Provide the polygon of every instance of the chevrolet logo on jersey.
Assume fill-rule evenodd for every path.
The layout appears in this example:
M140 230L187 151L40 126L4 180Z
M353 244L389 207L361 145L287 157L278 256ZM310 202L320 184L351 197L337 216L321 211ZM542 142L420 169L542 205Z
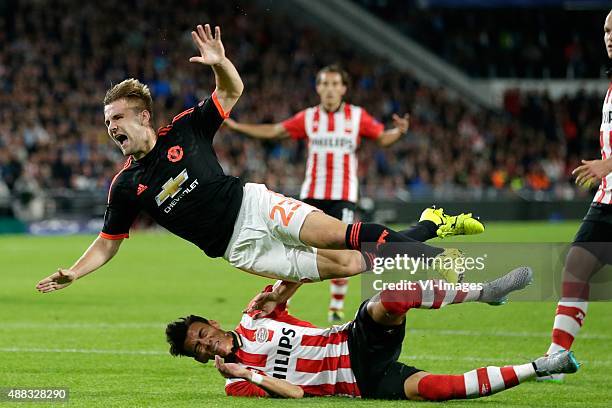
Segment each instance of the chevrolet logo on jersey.
M177 177L168 179L168 181L164 183L162 187L162 191L156 196L156 202L159 207L170 197L174 198L181 190L181 186L188 178L188 174L185 168Z

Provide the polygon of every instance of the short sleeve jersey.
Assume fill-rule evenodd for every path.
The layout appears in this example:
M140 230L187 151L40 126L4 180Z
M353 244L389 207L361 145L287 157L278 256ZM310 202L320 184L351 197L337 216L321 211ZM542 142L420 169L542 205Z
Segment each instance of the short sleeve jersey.
M130 228L136 217L142 211L148 213L156 222L171 232L195 244L211 257L222 256L229 242L242 200L243 192L242 184L238 178L225 175L219 163L212 145L214 135L227 116L214 94L210 97L173 118L172 123L158 130L158 137L154 148L143 158L136 160L130 157L121 172L116 175L110 186L107 207L101 237L108 239L128 238Z
M358 198L358 191L359 181L357 172L358 162L356 152L362 138L377 139L384 131L384 126L370 115L366 110L359 106L343 103L335 112L326 112L322 106L314 106L299 112L281 123L285 130L294 139L304 139L308 141L308 155L304 180L300 193L300 199L337 200L356 202Z

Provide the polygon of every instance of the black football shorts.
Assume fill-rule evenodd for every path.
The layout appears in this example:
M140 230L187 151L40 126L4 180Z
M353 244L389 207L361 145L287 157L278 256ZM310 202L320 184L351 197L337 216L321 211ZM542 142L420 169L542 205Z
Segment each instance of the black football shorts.
M422 370L409 366L397 361L401 352L402 345L405 335L405 322L399 326L383 326L374 321L367 311L368 299L362 303L350 328L348 342L351 365L361 393L362 398L382 399L391 400L406 399L404 384L407 378Z
M602 264L612 264L612 205L602 204L593 204L586 214L574 239L573 245L582 247L590 252L599 259Z
M348 224L353 222L356 208L356 204L352 202L339 200L328 200L306 199L302 200L302 201L319 209L325 213Z

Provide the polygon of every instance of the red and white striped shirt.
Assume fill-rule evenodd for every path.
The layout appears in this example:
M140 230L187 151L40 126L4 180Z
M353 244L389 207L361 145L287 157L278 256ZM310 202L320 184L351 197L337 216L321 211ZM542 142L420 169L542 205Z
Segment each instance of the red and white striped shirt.
M281 123L293 139L308 139L308 157L305 175L300 194L300 199L339 200L356 202L358 197L357 158L355 153L360 143L360 137L374 139L378 138L384 130L384 126L370 115L362 108L344 102L336 112L327 112L320 106L310 107L298 113L291 118Z
M605 97L602 110L602 120L600 128L599 138L602 161L612 156L612 82L610 84ZM599 188L594 197L593 202L605 204L612 204L612 172L602 179Z
M236 363L264 375L283 379L302 388L305 394L316 396L339 395L358 397L360 393L352 370L349 356L348 339L349 323L339 326L320 328L292 316L286 311L285 304L281 304L267 317L254 320L249 314L243 314L241 321L236 330L242 341L242 345L235 353ZM266 396L265 390L243 379L233 378L226 381L225 389L228 396Z

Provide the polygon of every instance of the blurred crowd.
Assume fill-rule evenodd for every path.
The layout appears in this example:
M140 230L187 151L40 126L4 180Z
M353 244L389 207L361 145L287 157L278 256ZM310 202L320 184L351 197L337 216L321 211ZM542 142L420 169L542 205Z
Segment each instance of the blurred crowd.
M421 85L408 72L397 72L384 62L360 53L339 38L298 23L280 12L259 7L257 2L186 0L179 7L173 2L130 0L91 3L71 0L0 2L0 198L9 196L27 200L63 191L105 193L111 180L124 161L118 149L108 139L103 121L102 99L109 86L131 76L148 83L154 95L154 119L158 127L168 123L174 115L209 95L215 86L212 72L187 60L194 52L189 31L198 23L221 25L227 56L235 63L245 82L245 93L231 115L244 122L276 122L289 117L295 112L319 102L314 89L314 74L324 65L340 62L353 78L347 100L362 106L389 126L392 113L411 113L411 131L390 149L380 149L365 141L359 153L362 195L376 198L452 197L466 192L473 198L496 192L548 192L562 198L572 198L576 193L568 177L581 158L596 158L602 94L580 95L553 102L546 94L506 94L504 113L477 110L448 95L444 89ZM305 145L290 140L262 143L222 129L215 139L216 152L226 172L288 194L297 193L304 174Z
M562 7L498 8L417 8L417 1L405 0L352 0L395 26L450 63L458 66L470 76L490 78L502 77L541 78L600 78L607 67L603 39L603 28L605 16L609 10L589 10L577 8L565 11Z

